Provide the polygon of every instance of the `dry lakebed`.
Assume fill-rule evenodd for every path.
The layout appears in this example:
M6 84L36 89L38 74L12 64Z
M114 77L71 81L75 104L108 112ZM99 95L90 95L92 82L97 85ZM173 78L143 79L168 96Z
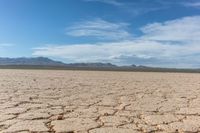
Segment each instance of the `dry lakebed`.
M180 133L184 132L189 133L193 133L200 132L200 74L194 73L178 73L144 72L123 72L101 71L83 71L61 70L18 70L0 69L0 132L3 133L145 133Z

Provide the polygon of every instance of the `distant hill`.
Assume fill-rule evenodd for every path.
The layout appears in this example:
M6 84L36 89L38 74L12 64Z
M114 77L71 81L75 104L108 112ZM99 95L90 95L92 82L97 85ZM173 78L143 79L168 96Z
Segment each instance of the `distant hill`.
M108 67L106 68L110 67L112 68L115 67L119 67L110 63L73 63L71 64L66 64L66 66L75 67L92 67L96 68L101 67Z
M36 65L45 66L65 66L66 64L61 62L52 60L48 58L42 57L37 57L35 58L0 58L0 65L31 65L35 66L33 65L38 66Z
M26 58L22 57L23 58L0 58L0 65L2 65L7 66L5 65L13 66L11 65L18 66L29 66L27 65L32 66L55 66L72 67L96 67L94 68L99 67L117 67L117 66L110 63L76 63L66 64L62 62L58 61L55 61L51 59L43 57L30 58Z
M151 72L185 72L200 73L200 69L185 69L167 68L152 67L144 66L140 65L140 66L133 65L127 66L120 66L114 65L110 63L75 63L67 64L59 61L55 61L51 59L43 57L37 57L35 58L0 58L0 69L52 69L57 70L55 69L62 70L89 70L108 71L132 71Z

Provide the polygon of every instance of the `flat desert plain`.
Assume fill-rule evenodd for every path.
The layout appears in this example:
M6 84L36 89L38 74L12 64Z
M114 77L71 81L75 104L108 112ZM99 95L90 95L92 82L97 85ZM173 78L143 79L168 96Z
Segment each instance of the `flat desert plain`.
M200 132L200 74L178 73L164 73L142 72L114 72L92 71L77 71L45 70L0 70L0 133L26 133L30 132L35 133L45 133L49 132L64 133L131 133L154 132L158 133L175 132Z

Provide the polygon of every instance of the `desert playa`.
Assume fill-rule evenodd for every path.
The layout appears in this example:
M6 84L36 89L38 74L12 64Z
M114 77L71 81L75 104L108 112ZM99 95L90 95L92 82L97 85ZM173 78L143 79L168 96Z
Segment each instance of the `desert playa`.
M180 73L164 73L142 72L129 72L77 71L45 70L0 70L0 132L3 133L45 133L49 132L56 133L133 133L154 132L158 133L175 132L200 132L200 74Z

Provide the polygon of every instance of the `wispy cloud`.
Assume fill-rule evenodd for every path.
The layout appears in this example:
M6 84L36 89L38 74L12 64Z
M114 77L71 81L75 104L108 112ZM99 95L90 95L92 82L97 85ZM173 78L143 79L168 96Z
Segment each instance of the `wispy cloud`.
M5 56L7 52L8 53L9 53L8 50L13 46L15 45L11 43L0 43L0 56Z
M102 3L114 6L121 10L126 12L130 15L132 16L136 16L144 14L151 12L155 12L156 11L168 9L174 6L179 6L195 8L200 8L200 3L199 1L191 0L190 1L186 0L152 0L150 3L149 0L129 1L117 0L84 0L82 1L89 2L95 2Z
M66 34L71 36L78 37L94 37L101 40L116 40L127 39L131 37L132 36L128 31L127 33L126 29L129 24L127 23L113 23L100 19L96 19L91 21L86 21L78 23L77 23L71 27L66 29Z
M124 4L116 0L85 0L83 1L90 2L99 2L112 5L117 6L122 6Z
M184 6L191 7L200 8L200 2L198 1L196 2L187 2L183 3Z
M168 8L174 3L178 4L176 3L178 2L172 2L161 0L154 0L150 2L149 1L149 0L130 1L116 0L84 0L82 1L89 2L93 2L93 3L95 2L107 4L107 5L111 5L116 7L122 11L126 12L127 13L132 16L135 16L147 13L164 9Z
M14 44L8 43L0 43L0 47L7 47L14 46Z
M34 49L33 55L40 56L57 57L65 59L71 62L109 62L122 65L125 64L136 64L153 66L170 67L200 67L200 38L199 40L200 32L200 27L199 29L200 21L200 16L195 16L191 17L186 17L174 20L167 21L162 23L152 23L140 28L144 35L130 40L123 40L116 42L101 42L94 44L89 43L87 44L68 44L60 46L61 45L52 45L40 47Z

